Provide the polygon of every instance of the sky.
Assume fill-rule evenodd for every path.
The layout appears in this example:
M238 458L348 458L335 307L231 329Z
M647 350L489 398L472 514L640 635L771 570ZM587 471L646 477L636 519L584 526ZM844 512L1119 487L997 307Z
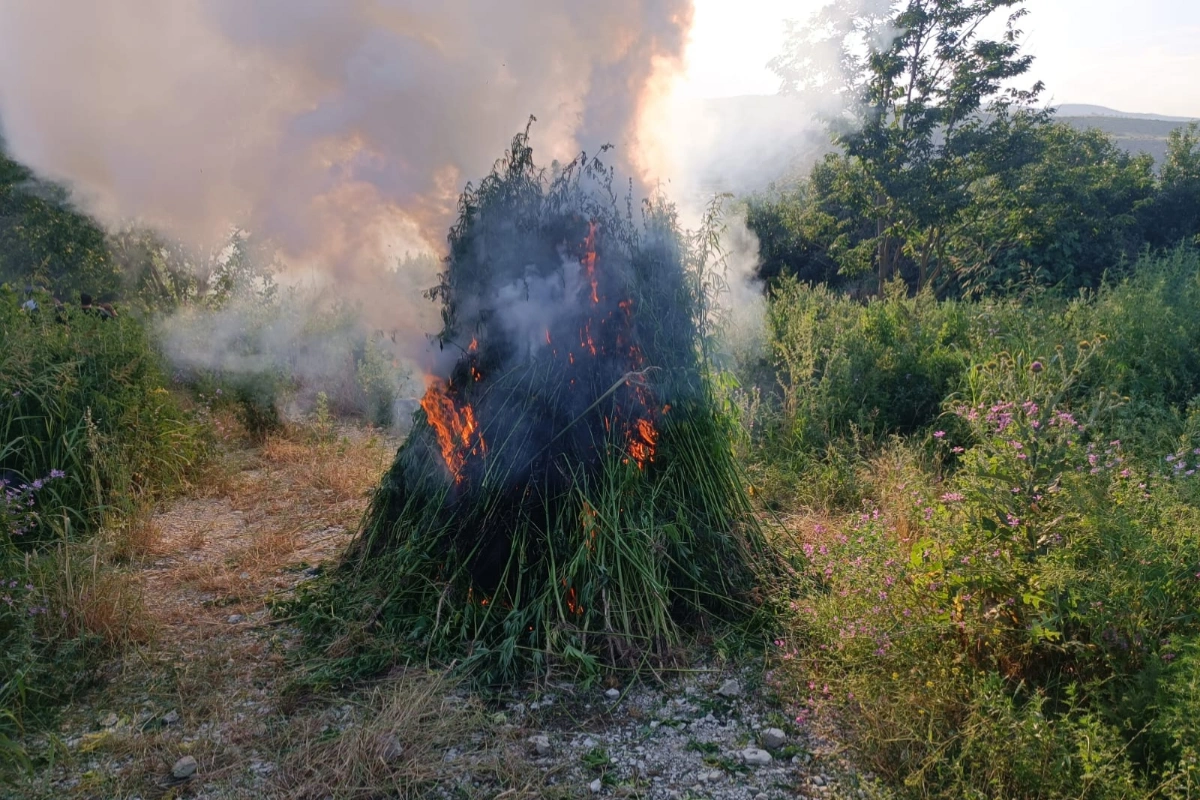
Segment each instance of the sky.
M1200 0L1029 0L1030 15L1022 21L1027 52L1037 57L1030 77L1046 82L1045 100L1051 104L1086 103L1107 106L1121 111L1200 117L1200 20ZM781 49L784 19L802 19L824 3L819 0L695 0L696 14L688 53L689 69L679 91L686 97L713 97L775 93L779 81L766 67L766 62Z

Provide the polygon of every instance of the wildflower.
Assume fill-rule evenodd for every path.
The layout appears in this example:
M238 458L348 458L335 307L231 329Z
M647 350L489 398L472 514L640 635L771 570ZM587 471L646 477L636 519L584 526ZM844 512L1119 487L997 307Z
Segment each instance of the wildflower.
M953 448L952 448L951 452L955 454L960 454L966 451L964 449L963 447L955 447Z
M943 439L946 435L945 431L941 430L934 432L933 436L937 439Z
M50 473L50 478L55 479L60 479L65 477L65 472L61 470L56 469L52 469Z
M942 495L940 499L945 503L954 503L961 502L965 499L964 495L958 492L949 492Z
M1031 371L1035 373L1039 373L1045 368L1041 361L1035 360L1031 365Z
M1021 524L1021 520L1017 517L1011 514L1006 514L1006 519L1008 526L1013 528L1017 527Z

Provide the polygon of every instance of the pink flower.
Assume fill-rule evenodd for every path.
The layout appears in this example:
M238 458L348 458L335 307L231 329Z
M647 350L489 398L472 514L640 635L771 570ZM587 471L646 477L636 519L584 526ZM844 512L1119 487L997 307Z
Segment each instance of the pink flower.
M938 430L932 435L938 439L944 438L946 434L945 431Z

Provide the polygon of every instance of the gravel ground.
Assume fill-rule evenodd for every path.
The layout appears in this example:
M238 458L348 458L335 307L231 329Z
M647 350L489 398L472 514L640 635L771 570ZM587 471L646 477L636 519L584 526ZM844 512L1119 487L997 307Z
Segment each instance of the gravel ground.
M567 683L514 698L503 713L505 727L526 750L527 756L546 777L546 785L567 787L570 796L633 797L661 800L708 798L715 800L765 800L777 798L868 797L864 784L835 754L833 747L787 718L776 704L759 691L752 675L715 671L669 681L658 687L640 684L623 691L618 689L579 690Z

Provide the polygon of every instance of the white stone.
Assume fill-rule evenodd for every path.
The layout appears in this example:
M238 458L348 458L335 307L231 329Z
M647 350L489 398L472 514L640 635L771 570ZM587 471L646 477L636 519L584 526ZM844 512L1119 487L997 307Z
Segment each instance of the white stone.
M776 750L783 746L787 740L786 734L780 728L769 728L762 733L762 743L764 748L768 750Z
M762 766L770 764L772 760L770 753L764 750L756 748L747 748L741 752L741 757L746 764L756 766Z
M403 745L396 736L391 736L385 746L383 756L385 761L390 762L396 761L403 757L404 751Z
M605 694L606 698L611 701L614 701L620 698L621 694L618 689L613 688L606 691Z
M172 775L175 779L180 780L187 779L194 775L197 770L197 762L195 758L191 756L185 756L177 760L172 770Z
M592 793L600 793L602 786L602 781L599 779L595 779L590 783L589 788Z
M735 698L742 696L742 688L739 681L735 679L728 679L717 689L717 694L727 698Z
M538 756L548 756L552 751L552 747L548 736L543 735L529 736L528 742L532 747Z

